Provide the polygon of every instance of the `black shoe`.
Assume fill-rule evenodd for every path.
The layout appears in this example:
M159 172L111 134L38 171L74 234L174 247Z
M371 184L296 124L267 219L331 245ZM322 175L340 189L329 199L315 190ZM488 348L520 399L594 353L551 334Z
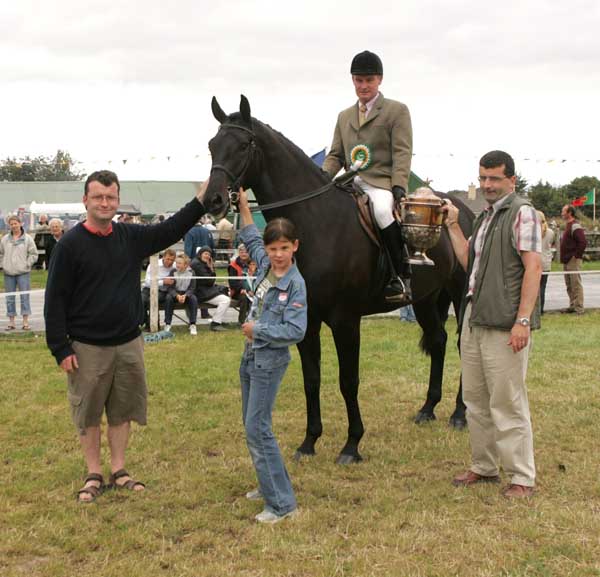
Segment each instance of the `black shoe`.
M210 330L216 332L223 332L227 330L227 329L224 328L221 323L211 322L210 326Z
M412 302L412 297L409 279L401 279L400 277L396 277L384 288L384 297L387 302L402 304L404 305Z

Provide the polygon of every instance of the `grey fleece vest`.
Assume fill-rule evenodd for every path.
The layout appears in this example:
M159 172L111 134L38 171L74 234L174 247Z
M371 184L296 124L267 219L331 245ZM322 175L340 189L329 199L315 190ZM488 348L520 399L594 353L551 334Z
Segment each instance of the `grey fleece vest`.
M470 326L476 326L510 331L515 323L521 298L521 287L525 269L513 240L513 227L518 212L523 205L531 205L528 201L512 193L494 215L488 227L483 247L471 302ZM539 296L531 317L531 330L540 328ZM474 242L470 242L467 278L471 275L475 254ZM474 222L473 241L478 233L486 215L482 212ZM467 299L463 299L461 314L462 323Z

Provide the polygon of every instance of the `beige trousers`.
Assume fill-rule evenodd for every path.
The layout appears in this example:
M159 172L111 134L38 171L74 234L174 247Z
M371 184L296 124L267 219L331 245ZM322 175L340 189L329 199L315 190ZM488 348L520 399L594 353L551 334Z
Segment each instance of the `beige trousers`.
M584 313L584 299L583 288L580 274L568 274L564 275L566 287L569 298L569 308L574 309L576 313ZM579 259L572 257L569 262L563 265L564 271L580 271L582 267L582 259Z
M535 486L535 469L533 449L533 439L526 385L525 381L530 343L528 347L515 354L507 344L510 334L506 331L477 327L469 328L471 307L468 303L461 333L461 361L463 385L463 399L466 405L472 455L471 471L486 476L498 475L500 465L511 479L510 483L528 486Z

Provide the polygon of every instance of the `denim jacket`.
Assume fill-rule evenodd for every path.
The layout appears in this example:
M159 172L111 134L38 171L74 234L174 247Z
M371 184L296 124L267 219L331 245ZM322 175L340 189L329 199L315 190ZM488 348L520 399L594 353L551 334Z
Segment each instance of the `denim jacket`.
M264 298L262 311L259 318L257 309L258 299L254 298L248 318L254 321L252 348L254 355L256 368L268 369L280 366L290 361L289 345L296 344L304 338L307 325L307 298L305 282L296 265L292 264L289 270L277 283L268 290ZM255 289L269 273L270 261L256 225L249 225L240 230L240 238L246 246L251 257L256 262L258 267L254 284Z

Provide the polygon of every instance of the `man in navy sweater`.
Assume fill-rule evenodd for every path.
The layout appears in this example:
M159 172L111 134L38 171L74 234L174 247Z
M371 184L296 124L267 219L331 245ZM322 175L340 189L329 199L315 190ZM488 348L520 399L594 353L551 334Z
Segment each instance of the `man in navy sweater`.
M68 395L73 420L77 428L88 471L84 486L78 493L79 502L92 502L105 487L102 471L100 446L102 413L106 411L108 425L107 432L111 463L110 486L137 491L145 490L144 484L132 478L125 469L125 454L128 442L131 420L146 425L146 388L142 338L139 326L143 311L140 290L140 272L143 259L177 242L185 233L206 212L202 202L208 181L198 190L196 197L171 218L157 225L149 226L112 222L120 201L120 185L116 174L109 171L98 171L90 175L85 184L83 200L88 217L64 235L54 248L49 271L44 310L47 343L58 364L68 375Z

